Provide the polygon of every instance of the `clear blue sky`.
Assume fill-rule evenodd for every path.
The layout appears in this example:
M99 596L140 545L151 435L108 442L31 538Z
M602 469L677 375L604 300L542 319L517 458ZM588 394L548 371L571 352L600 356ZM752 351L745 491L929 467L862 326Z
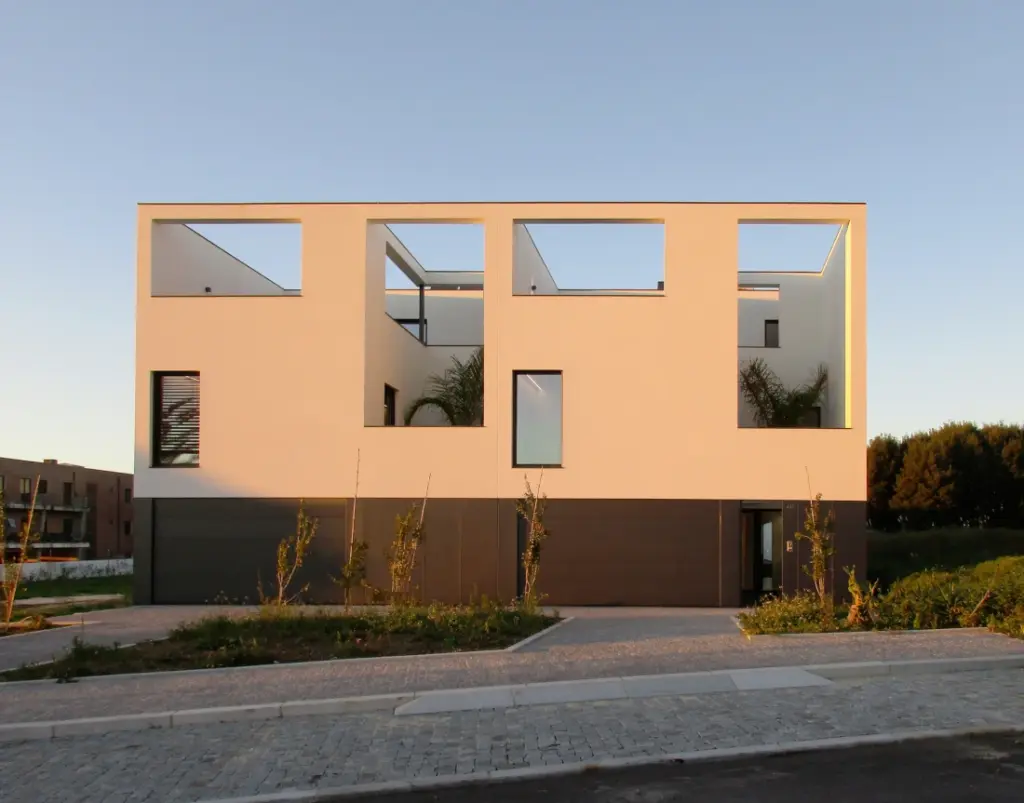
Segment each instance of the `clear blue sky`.
M532 0L334 1L180 0L176 2L0 0L0 307L3 326L0 455L132 468L135 203L144 201L379 200L861 200L869 202L869 431L902 433L955 419L1020 421L1024 398L1024 268L1020 255L1024 210L1024 3L1019 0L861 0L855 3L808 2Z

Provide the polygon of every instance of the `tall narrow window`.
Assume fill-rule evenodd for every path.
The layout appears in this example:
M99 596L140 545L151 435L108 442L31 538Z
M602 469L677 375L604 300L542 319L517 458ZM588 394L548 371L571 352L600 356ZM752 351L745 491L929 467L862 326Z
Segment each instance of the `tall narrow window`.
M386 384L385 383L384 394L385 420L384 421L385 426L396 426L396 389Z
M72 503L73 491L73 484L69 482L63 482L63 491L62 500L64 505L69 507Z
M200 429L200 378L198 372L160 372L154 374L153 447L153 465L157 467L195 467L199 465Z
M44 494L48 493L48 480L40 479L38 482L38 494Z
M131 503L132 499L132 488L124 488L124 501L126 504Z
M779 320L765 320L764 329L764 344L766 348L779 348L780 344L779 339Z
M517 467L560 467L562 463L562 373L558 371L515 371L513 377L513 465Z

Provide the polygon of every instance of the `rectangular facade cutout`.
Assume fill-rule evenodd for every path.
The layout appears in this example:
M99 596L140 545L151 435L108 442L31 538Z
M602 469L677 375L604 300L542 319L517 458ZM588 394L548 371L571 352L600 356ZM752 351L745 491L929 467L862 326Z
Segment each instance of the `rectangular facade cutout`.
M847 347L848 225L834 222L796 221L792 223L775 221L738 221L740 248L738 278L738 427L846 428L849 402L847 383Z
M157 372L153 374L152 445L152 467L195 467L199 466L200 448L200 376L198 372Z
M190 223L184 222L156 222L152 226L151 251L151 296L292 296L301 294L301 224L295 223L256 222L230 223Z
M514 371L513 379L513 467L562 467L562 371Z
M665 290L664 224L643 221L631 222L561 222L557 223L521 221L514 224L513 295L561 295L662 296Z
M400 406L395 413L396 426L482 426L482 357L476 354L483 346L483 226L474 223L382 222L368 223L367 258L366 388L386 384L395 390ZM388 425L381 418L379 397L366 397L365 426Z

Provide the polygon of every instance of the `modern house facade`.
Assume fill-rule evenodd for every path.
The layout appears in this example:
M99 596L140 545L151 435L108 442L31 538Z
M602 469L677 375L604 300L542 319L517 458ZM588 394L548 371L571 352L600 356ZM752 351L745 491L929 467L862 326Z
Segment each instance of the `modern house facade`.
M84 559L97 558L131 557L133 552L133 478L131 474L90 468L49 459L34 461L0 457L0 494L4 499L5 515L2 525L7 553L15 553L21 548L17 536L32 515L32 530L39 535L33 544L31 557L50 556Z
M368 542L369 583L387 587L386 551L397 517L422 500L429 483L424 542L415 581L422 597L452 602L517 596L523 528L515 509L527 477L548 496L539 586L550 604L733 606L763 590L806 588L807 543L796 540L810 494L819 493L835 513L836 567L865 565L865 266L866 208L863 204L739 203L327 203L319 204L142 204L138 214L135 555L136 601L161 603L256 599L257 577L271 578L277 542L293 531L300 502L320 523L303 574L313 600L337 599L341 592L331 581L344 562L354 506L356 538ZM530 230L550 225L658 225L663 235L663 273L659 281L628 289L570 289L558 283ZM214 223L301 225L301 289L284 289L194 230ZM831 226L835 234L815 270L740 273L739 244L742 226ZM786 388L805 382L822 365L828 370L828 385L800 426L758 426L754 410L739 391L741 370L759 357ZM436 375L484 348L482 422L451 427L436 409L424 408L406 427L403 414ZM477 226L483 233L482 272L422 263L395 231L414 224ZM409 289L387 289L388 264L408 277Z

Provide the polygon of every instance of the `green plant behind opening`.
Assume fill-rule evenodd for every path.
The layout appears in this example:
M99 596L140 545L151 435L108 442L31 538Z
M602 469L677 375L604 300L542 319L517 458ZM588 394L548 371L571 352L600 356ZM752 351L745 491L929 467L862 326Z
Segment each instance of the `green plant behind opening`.
M450 426L481 426L483 422L484 377L483 372L483 348L481 345L465 362L452 355L452 365L442 375L432 374L428 380L428 392L412 402L405 414L404 421L406 426L410 425L415 415L421 408L430 407L440 410Z
M740 370L740 389L745 400L753 409L755 421L759 427L791 428L803 426L815 407L820 406L828 385L828 369L824 364L819 366L810 382L795 388L788 389L763 359L757 358L746 363Z

